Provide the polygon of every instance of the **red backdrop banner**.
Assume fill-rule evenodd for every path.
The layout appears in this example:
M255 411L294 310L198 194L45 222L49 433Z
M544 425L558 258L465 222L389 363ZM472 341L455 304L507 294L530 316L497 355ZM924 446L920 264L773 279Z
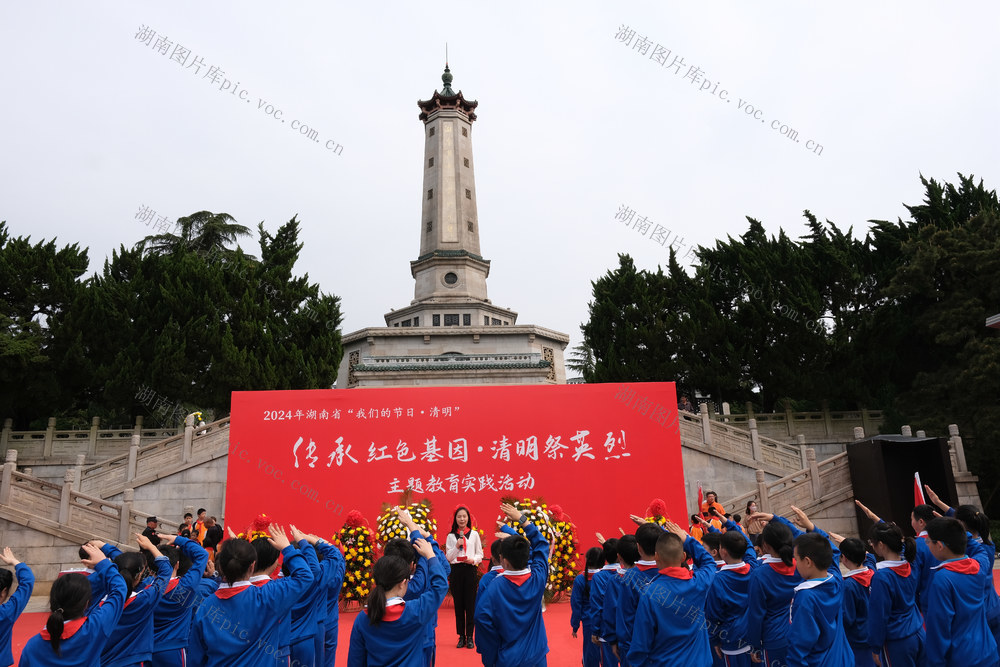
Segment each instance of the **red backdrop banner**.
M671 518L686 525L686 503L674 383L636 383L626 385L606 384L233 392L225 520L239 533L259 512L329 538L341 526L349 510L358 509L373 526L384 502L396 503L404 489L412 487L414 500L430 498L439 527L437 538L444 542L456 504L467 504L490 542L501 497L511 495L560 505L578 526L582 549L595 544L594 531L618 537L618 529L635 530L627 515L643 512L653 497L665 499Z

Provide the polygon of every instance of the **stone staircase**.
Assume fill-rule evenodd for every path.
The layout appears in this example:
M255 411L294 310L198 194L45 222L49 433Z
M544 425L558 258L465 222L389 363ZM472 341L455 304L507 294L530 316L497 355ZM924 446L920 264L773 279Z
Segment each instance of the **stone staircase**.
M140 447L135 440L127 453L106 460L80 469L80 491L99 498L111 498L124 493L126 489L134 489L227 455L229 447L229 417L200 427L186 426L184 432L149 445Z
M748 430L714 420L709 416L707 406L702 404L700 414L678 411L678 422L683 446L734 462L754 470L760 469L769 474L780 477L799 470L805 466L805 448L758 435L755 421L750 420Z

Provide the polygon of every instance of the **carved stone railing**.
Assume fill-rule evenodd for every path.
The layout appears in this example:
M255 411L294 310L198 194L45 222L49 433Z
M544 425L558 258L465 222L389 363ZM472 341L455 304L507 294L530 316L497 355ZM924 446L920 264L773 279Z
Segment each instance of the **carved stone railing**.
M817 463L813 448L806 449L808 465L804 468L770 483L766 483L764 470L757 470L757 490L726 501L725 506L733 512L743 512L747 502L757 500L759 511L788 515L792 504L808 512L812 509L830 503L843 501L853 496L852 485L846 452Z
M833 411L827 410L808 412L797 412L789 411L774 413L754 413L752 406L748 405L748 412L744 414L713 414L712 419L735 425L746 427L750 420L754 420L760 433L772 438L788 442L794 441L801 434L807 442L852 442L855 427L862 427L865 433L877 433L884 420L882 411L862 409L851 411Z
M56 418L49 418L47 429L39 431L17 431L12 429L12 419L5 419L0 434L0 455L6 455L7 450L16 450L21 463L58 463L71 464L82 453L88 461L97 461L126 453L134 438L138 437L141 444L149 444L178 434L181 430L174 428L144 429L142 416L137 416L135 425L131 428L101 429L99 417L92 418L91 428L87 430L76 429L56 430Z
M0 481L0 514L6 519L72 540L83 541L94 538L119 544L131 542L133 534L142 531L149 515L134 510L132 506L132 488L124 492L125 499L122 503L111 502L75 490L76 469L65 472L63 485L39 479L17 469L17 450L8 450ZM177 531L177 524L161 520L160 527L163 532Z
M107 498L121 493L127 488L134 488L226 454L229 446L229 417L198 427L187 426L181 434L141 448L135 440L127 453L81 469L80 490L98 497Z
M758 435L754 420L749 422L747 430L713 420L708 413L707 405L701 404L699 414L678 410L678 420L682 443L725 458L742 463L761 466L770 474L781 475L801 469L805 461L803 448Z

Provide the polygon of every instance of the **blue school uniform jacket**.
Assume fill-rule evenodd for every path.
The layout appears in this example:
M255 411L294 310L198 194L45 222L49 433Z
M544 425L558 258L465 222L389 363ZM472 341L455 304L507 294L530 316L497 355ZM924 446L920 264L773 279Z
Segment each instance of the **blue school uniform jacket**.
M844 575L843 621L845 634L852 649L869 649L867 624L871 582L875 572L875 555L867 552L864 567Z
M916 606L915 599L918 582L918 576L910 564L905 561L882 561L877 564L875 573L872 578L869 600L867 631L869 647L875 652L882 649L888 640L904 639L920 631L923 623L922 618Z
M176 537L173 544L192 561L190 568L182 577L170 579L163 594L154 610L153 621L154 650L158 652L185 648L188 644L194 611L204 596L199 596L198 591L208 559L208 552L194 541L183 537Z
M358 613L352 628L348 658L348 667L423 667L425 660L423 649L427 626L436 615L448 588L448 582L443 569L444 558L436 556L418 563L418 569L425 566L429 582L426 589L416 600L403 601L387 607L385 617L376 625L371 624L366 612Z
M21 653L19 667L41 667L74 666L97 667L101 665L100 656L122 613L127 590L125 582L118 572L117 566L110 560L105 559L95 564L94 573L100 573L102 582L107 586L107 596L103 604L95 608L91 614L65 623L60 649L60 656L56 656L50 644L48 632L44 630L30 639Z
M346 571L346 561L340 549L330 544L332 551L325 551L323 565L328 567L326 575L326 610L325 633L327 637L332 637L335 642L339 629L339 597Z
M647 562L640 561L626 571L622 579L619 589L617 610L615 619L616 635L619 647L619 654L627 654L630 645L633 632L636 612L641 593L658 574L658 570L653 561Z
M584 641L590 641L590 632L589 619L586 612L589 608L589 589L586 571L575 577L571 592L571 597L570 601L571 609L571 617L570 621L573 632L577 632L582 624L586 636Z
M482 595L484 590L488 584L494 580L503 570L502 566L493 566L491 569L481 576L477 589L477 599Z
M0 665L13 665L13 658L11 647L13 626L29 601L34 584L34 576L29 567L23 563L18 563L15 568L17 583L16 591L0 608Z
M414 600L427 591L430 583L429 578L429 571L426 560L422 558L408 584L407 592L404 596L404 601ZM446 579L450 576L451 568L444 553L435 540L431 539L430 544L440 565L444 572ZM426 626L426 637L424 646L428 648L436 646L436 630L438 619L436 614ZM412 531L409 537L411 543L422 537L421 531Z
M134 591L124 603L124 607L118 622L101 655L101 667L122 667L152 660L153 644L154 610L158 604L170 578L171 568L169 561L165 556L160 556L155 559L156 574L151 583ZM111 545L105 544L101 549L108 558L114 559L123 552Z
M852 667L855 661L854 654L847 640L843 625L843 581L839 565L840 551L825 532L818 528L812 530L830 541L833 553L832 561L825 577L807 580L797 586L789 609L790 629L790 639L786 654L786 660L789 667Z
M756 648L775 649L784 648L788 643L788 608L795 589L802 581L794 565L786 565L779 559L766 556L760 559L761 566L754 568L751 575L747 621L747 638L750 644ZM791 529L794 537L801 535L802 531L782 517L775 515L772 521L785 524Z
M957 559L946 561L937 566L930 585L925 592L927 606L925 651L929 667L981 667L992 666L998 663L997 644L987 625L982 587L979 577L980 566L978 562L967 557Z
M623 578L627 570L618 569L610 579L605 590L604 600L601 615L601 637L609 644L618 644L617 629L617 611Z
M707 667L713 663L704 618L706 598L716 567L714 560L698 541L688 536L684 543L685 552L694 560L695 566L693 573L685 567L663 568L641 594L635 618L631 646L627 654L628 664L632 667L670 666L681 665L685 667Z
M309 589L296 601L291 610L291 644L296 644L303 641L314 638L318 630L318 624L325 619L326 609L326 579L329 572L329 567L325 571L318 559L315 548L307 540L300 540L299 549L302 553L313 575L313 582Z
M618 569L616 565L606 565L592 577L590 588L590 604L587 612L593 635L603 638L603 613L605 596L613 579L617 576Z
M935 566L941 564L931 553L924 538L926 530L916 537L917 551L915 560L913 564L917 578L917 587L916 596L917 604L922 614L926 615L927 606L925 593L936 571Z
M506 570L484 589L482 598L477 600L475 615L477 650L481 655L485 667L533 667L541 663L548 651L546 634L542 614L542 602L548 578L549 544L533 524L527 523L522 527L531 546L529 567L522 571Z
M239 667L274 667L275 652L279 650L279 622L287 616L295 602L303 597L314 582L313 575L301 551L290 545L282 550L282 556L290 571L290 575L262 586L241 582L231 586L221 585L217 591L203 602L196 615L189 650L190 664L206 667L226 666Z

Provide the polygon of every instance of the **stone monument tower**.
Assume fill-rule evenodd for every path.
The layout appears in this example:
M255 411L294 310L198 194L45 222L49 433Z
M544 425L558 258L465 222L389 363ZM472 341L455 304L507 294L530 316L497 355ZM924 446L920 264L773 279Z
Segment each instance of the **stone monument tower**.
M385 314L386 326L362 329L344 336L344 355L337 379L337 388L373 386L438 386L445 385L566 383L563 352L570 338L565 334L532 325L517 325L517 312L493 305L487 296L486 282L491 262L481 256L472 141L472 132L478 101L469 101L451 87L453 77L447 65L442 76L443 88L426 101L418 101L424 133L423 180L419 255L409 265L415 282L414 297L410 304Z

